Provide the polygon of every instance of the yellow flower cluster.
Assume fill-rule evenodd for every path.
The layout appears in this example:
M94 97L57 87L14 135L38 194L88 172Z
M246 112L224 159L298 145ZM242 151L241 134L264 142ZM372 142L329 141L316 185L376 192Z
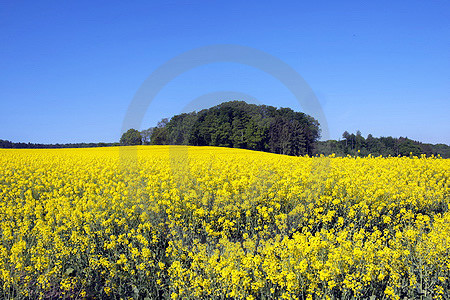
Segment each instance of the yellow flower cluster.
M424 297L442 299L450 293L450 233L449 188L450 160L433 157L388 157L293 157L238 149L174 146L140 146L85 149L19 150L0 150L0 298L72 298L109 297L129 299L157 298L308 299L331 299L372 298L396 299Z

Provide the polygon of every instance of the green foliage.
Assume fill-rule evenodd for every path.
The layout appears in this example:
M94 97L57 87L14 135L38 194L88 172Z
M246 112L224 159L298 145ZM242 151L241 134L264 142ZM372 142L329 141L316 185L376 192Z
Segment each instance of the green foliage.
M312 117L300 112L296 112L288 108L276 108L271 106L248 104L242 101L231 101L197 112L173 116L170 121L164 120L154 129L151 138L151 144L157 144L207 146L218 146L240 148L292 155L312 154L316 143L320 135L319 122Z
M167 144L168 138L168 134L166 126L168 123L168 119L166 118L160 121L157 126L153 130L150 141L150 144L155 145L163 145Z
M135 129L129 129L128 131L123 134L120 140L120 144L123 145L141 145L142 143L142 139L141 135L139 131Z
M152 127L145 130L143 130L140 132L142 139L142 144L147 145L149 145L151 140L152 132L153 134L154 128Z
M342 134L343 140L338 141L334 140L322 141L318 142L315 154L329 155L334 153L338 156L355 155L362 156L366 156L370 154L373 156L420 156L421 154L438 156L439 155L444 158L450 158L450 146L443 144L439 144L435 145L418 142L407 138L401 137L400 138L386 137L375 138L370 133L365 139L358 130L356 134L351 134L346 131Z
M83 148L100 147L104 147L119 146L119 143L107 143L103 142L95 143L78 143L56 144L48 144L30 143L16 142L12 142L8 140L0 140L0 148L11 148L22 149L45 148Z

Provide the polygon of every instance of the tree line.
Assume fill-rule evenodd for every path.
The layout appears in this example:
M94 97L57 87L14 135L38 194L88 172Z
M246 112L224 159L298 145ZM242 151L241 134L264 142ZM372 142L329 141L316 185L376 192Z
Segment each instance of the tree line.
M0 139L0 148L15 148L22 149L45 148L83 148L98 147L119 146L121 143L107 143L103 142L95 143L74 143L58 144L60 143L54 144L29 143L19 142L13 142L8 140L4 140Z
M365 139L359 130L355 133L357 134L345 131L342 136L341 140L318 141L316 148L316 154L329 155L333 153L338 156L356 155L363 156L367 156L370 154L373 156L420 156L421 154L438 156L439 155L444 158L450 158L450 146L443 144L435 144L423 143L409 139L406 137L393 138L395 137L374 137L370 133Z
M5 140L0 140L0 148L73 148L102 147L126 145L175 145L216 146L241 148L290 155L332 155L343 156L350 155L366 156L370 154L374 156L418 156L422 154L440 156L444 158L450 158L450 146L445 144L434 144L423 143L403 137L398 138L390 137L373 137L370 133L365 139L359 130L355 133L344 132L340 140L317 141L320 137L320 129L318 121L306 114L300 112L296 112L289 108L279 108L263 105L248 104L243 101L230 101L198 112L184 113L163 119L155 126L141 131L130 129L122 135L120 142L108 143L79 143L57 144L16 143Z
M242 101L231 101L197 112L185 113L176 115L169 119L162 119L157 126L140 133L144 144L167 145L217 146L239 148L269 152L288 155L312 155L315 150L315 146L320 136L319 122L312 117L301 112L296 112L289 108L279 108L263 105L248 104ZM136 132L132 131L127 136L136 135ZM123 140L127 139L123 135Z

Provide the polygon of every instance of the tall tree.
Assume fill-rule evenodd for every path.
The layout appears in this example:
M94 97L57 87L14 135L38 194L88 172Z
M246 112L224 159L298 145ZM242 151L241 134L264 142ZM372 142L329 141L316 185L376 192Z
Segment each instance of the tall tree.
M139 131L135 129L129 129L127 132L123 133L123 134L120 140L120 144L123 145L141 145L142 143L142 139L141 135Z
M169 121L166 117L156 124L158 125L154 129L151 138L151 144L156 145L165 145L169 144L168 137L168 132L166 127Z
M150 143L152 134L154 130L154 127L151 127L145 130L143 130L140 132L142 139L142 144L147 145L151 144Z

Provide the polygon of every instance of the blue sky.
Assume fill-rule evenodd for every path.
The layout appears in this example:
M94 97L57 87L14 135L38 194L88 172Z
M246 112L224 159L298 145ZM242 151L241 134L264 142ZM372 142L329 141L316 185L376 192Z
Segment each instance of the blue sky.
M0 139L28 142L51 143L114 141L119 140L126 111L134 95L148 76L167 61L189 50L213 44L234 44L255 48L281 59L301 75L315 93L325 113L331 138L338 139L344 130L379 136L404 136L425 142L450 144L449 115L450 109L450 2L444 1L167 1L118 2L106 1L48 2L44 1L12 1L0 4ZM158 120L182 112L187 107L216 105L218 95L225 97L247 96L257 103L302 110L301 105L284 85L270 75L252 67L233 63L219 62L197 67L175 78L161 90L148 107L140 129L154 126Z

